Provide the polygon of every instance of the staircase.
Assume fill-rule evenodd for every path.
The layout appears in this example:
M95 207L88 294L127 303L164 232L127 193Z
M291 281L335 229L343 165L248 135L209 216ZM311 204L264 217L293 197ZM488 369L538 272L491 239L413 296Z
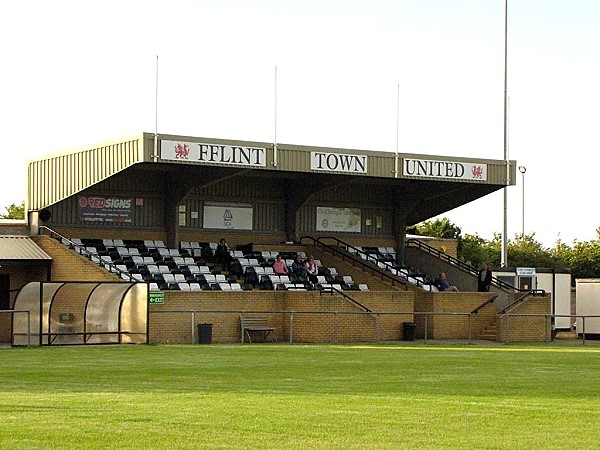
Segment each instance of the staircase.
M478 333L477 338L481 340L485 340L496 341L498 340L498 335L497 324L494 322L487 326L482 330Z

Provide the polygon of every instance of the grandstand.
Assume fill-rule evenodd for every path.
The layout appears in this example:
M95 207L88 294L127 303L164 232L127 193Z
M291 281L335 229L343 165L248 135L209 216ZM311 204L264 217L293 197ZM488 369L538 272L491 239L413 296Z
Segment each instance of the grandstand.
M186 136L159 135L156 149L154 134L145 134L38 159L28 164L27 235L52 261L49 273L27 276L19 265L10 273L10 291L4 309L11 309L20 288L28 282L118 282L148 285L148 293L160 293L161 302L148 305L148 341L161 343L194 342L197 324L212 323L212 342L239 342L241 337L240 316L250 313L267 317L279 341L302 342L340 342L397 340L403 337L403 323L417 323L417 336L459 338L493 327L498 333L491 338L502 339L501 321L494 314L514 301L514 294L498 284L494 293L476 293L474 273L452 260L454 242L418 240L430 249L418 248L454 269L453 279L462 292L439 294L430 282L436 273L412 256L415 249L405 231L407 227L503 188L507 178L514 184L516 162L409 154L211 139ZM271 272L272 259L280 253L288 265L298 255L304 260L310 253L320 262L317 282L291 274L278 276ZM214 248L222 236L229 241L232 259L225 268L214 263ZM545 310L547 301L533 297L518 307ZM465 316L478 309L477 327L466 325ZM542 332L525 330L522 335L537 340ZM459 319L442 315L443 311L463 314ZM423 311L438 312L441 316L423 317ZM12 316L0 316L5 323Z

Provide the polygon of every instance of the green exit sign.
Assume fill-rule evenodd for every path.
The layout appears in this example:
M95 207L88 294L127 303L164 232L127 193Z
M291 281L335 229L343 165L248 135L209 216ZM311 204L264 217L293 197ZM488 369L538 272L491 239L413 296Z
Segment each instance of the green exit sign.
M164 304L164 299L165 297L164 292L160 291L162 292L150 292L149 297L149 303L152 304Z

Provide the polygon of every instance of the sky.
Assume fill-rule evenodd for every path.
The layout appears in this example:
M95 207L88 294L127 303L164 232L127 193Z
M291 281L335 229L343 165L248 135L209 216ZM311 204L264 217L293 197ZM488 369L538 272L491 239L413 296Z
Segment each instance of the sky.
M153 130L166 134L270 142L275 140L275 67L277 74L277 143L395 152L445 156L504 159L504 0L229 0L111 1L0 1L0 40L3 44L0 66L0 124L4 167L0 179L0 208L25 200L26 160ZM508 0L508 157L526 168L526 175L516 174L516 185L507 188L508 239L524 231L551 248L558 238L568 244L595 239L600 220L595 201L600 152L600 3L596 0ZM488 240L503 230L503 190L443 214L467 234L476 234Z

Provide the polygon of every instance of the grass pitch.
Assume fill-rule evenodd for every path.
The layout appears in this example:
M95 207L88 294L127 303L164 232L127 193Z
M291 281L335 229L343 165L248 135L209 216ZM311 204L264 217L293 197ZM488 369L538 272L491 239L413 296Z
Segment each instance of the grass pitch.
M443 448L480 449L599 448L600 437L600 348L579 346L496 346L492 347L413 345L324 346L272 345L148 346L142 345L0 349L0 371L3 381L0 393L0 449L182 449L295 448L356 449Z

